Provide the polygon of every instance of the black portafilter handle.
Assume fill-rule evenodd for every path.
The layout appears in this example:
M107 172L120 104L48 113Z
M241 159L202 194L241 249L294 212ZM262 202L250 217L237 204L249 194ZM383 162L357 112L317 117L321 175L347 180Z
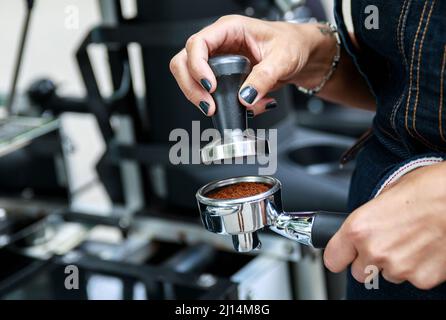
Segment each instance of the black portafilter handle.
M210 58L208 62L217 80L217 87L212 96L216 104L216 111L212 119L214 127L218 130L222 137L226 128L232 130L239 129L243 131L247 129L247 118L246 109L239 101L238 97L240 88L251 70L251 64L248 58L238 55L223 55Z
M314 214L314 219L311 232L311 240L313 247L321 249L325 248L329 241L333 236L339 229L349 214L336 212L319 211Z

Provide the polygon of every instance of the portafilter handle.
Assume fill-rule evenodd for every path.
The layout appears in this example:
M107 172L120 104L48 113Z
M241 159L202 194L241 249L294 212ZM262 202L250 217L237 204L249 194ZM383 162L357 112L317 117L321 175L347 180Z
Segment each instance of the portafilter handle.
M270 227L270 229L283 236L300 243L321 249L325 248L329 241L340 228L348 216L347 213L320 211L314 211L312 212L284 212L277 214L273 224Z
M251 65L249 59L243 56L237 55L223 55L210 58L208 63L216 78L217 82L217 87L212 96L216 104L216 111L212 119L214 126L218 131L223 138L225 128L233 130L238 129L242 131L247 130L247 119L246 108L239 102L238 95L241 86L245 80L251 69Z
M314 218L312 232L312 243L313 247L318 248L325 248L329 241L340 228L343 223L348 216L348 214L346 213L319 211L314 214Z

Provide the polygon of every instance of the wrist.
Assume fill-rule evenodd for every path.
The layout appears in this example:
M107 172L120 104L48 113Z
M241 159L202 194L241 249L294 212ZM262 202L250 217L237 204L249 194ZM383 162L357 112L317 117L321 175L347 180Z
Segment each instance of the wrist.
M308 23L297 26L300 28L300 32L305 38L308 51L308 57L306 62L300 71L296 75L293 82L295 85L307 88L313 88L320 84L322 79L326 76L332 66L333 60L336 55L337 49L337 43L335 37L327 25L320 23Z

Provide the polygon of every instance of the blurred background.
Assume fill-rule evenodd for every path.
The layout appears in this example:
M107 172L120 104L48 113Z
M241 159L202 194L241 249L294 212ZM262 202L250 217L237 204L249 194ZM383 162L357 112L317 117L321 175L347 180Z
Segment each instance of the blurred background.
M235 176L257 174L257 165L171 165L168 160L169 133L177 127L190 131L192 120L200 120L202 130L212 126L183 96L169 71L169 61L182 47L189 36L223 15L236 13L263 19L304 23L310 21L333 21L331 0L213 0L211 6L207 0L56 0L0 0L0 236L0 298L8 299L343 299L345 275L332 275L323 268L320 251L304 247L269 232L262 233L263 250L247 254L234 253L230 239L209 233L201 225L195 199L195 190L210 181ZM345 211L349 180L354 168L353 161L340 169L339 158L370 125L374 114L306 97L290 86L273 93L280 107L249 122L252 128L276 128L278 132L278 169L275 176L283 182L283 202L286 210L317 210ZM79 270L79 289L69 290L65 287L66 265L75 265Z

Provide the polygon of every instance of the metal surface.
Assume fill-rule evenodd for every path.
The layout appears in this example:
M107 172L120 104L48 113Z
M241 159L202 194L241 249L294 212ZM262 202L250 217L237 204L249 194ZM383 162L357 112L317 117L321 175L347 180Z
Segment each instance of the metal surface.
M149 265L139 265L123 262L106 260L77 251L73 251L66 255L53 257L47 260L30 259L18 270L6 279L0 279L0 298L5 299L13 299L18 295L23 299L102 299L192 299L236 299L237 285L231 281L223 278L205 279L200 275L189 273L178 273L167 268ZM66 290L64 269L68 266L75 264L81 271L79 290ZM14 252L14 257L27 257L18 252ZM135 291L135 287L139 287L139 295ZM125 288L131 288L130 292L126 292Z
M175 254L161 265L150 263L144 255L139 258L135 257L152 249L151 242L144 233L133 234L128 238L113 242L105 233L116 229L114 228L91 229L90 217L85 223L67 221L58 216L53 216L54 221L47 220L33 226L8 246L0 248L0 256L10 262L0 268L0 297L10 299L17 297L24 299L96 299L100 298L113 299L121 297L123 299L236 299L237 285L229 280L226 276L209 274L201 271L214 257L214 249L208 244L191 246ZM81 271L79 290L66 290L64 286L64 267L75 264ZM33 239L49 226L58 229L43 243L22 240ZM133 289L128 292L124 289L128 286ZM107 224L115 222L103 220ZM95 246L100 250L94 251ZM123 286L116 286L116 282ZM121 288L123 292L117 293ZM136 286L139 290L137 295ZM98 231L93 235L94 230Z
M248 135L238 130L230 130L231 132L224 136L224 138L211 142L201 149L201 156L203 163L208 163L219 160L229 159L243 157L254 156L257 154L268 154L268 141L257 137Z
M0 157L13 152L30 144L35 139L58 129L60 122L56 119L35 118L29 117L9 117L5 119L0 119Z
M144 233L148 239L159 239L165 241L185 241L189 244L200 243L206 243L211 244L216 248L226 251L233 251L233 245L229 237L220 237L205 230L198 224L175 220L168 220L159 218L147 217L136 217L134 223L134 232L139 233ZM295 262L299 261L301 257L301 252L298 243L290 241L273 233L264 233L262 236L262 250L249 252L252 256L260 253L277 259Z
M28 32L34 5L34 0L26 0L26 14L19 42L19 47L15 63L13 78L9 95L6 105L6 109L8 114L12 114L12 110L15 97L16 93L17 85L18 81L23 60L24 49L26 44Z

